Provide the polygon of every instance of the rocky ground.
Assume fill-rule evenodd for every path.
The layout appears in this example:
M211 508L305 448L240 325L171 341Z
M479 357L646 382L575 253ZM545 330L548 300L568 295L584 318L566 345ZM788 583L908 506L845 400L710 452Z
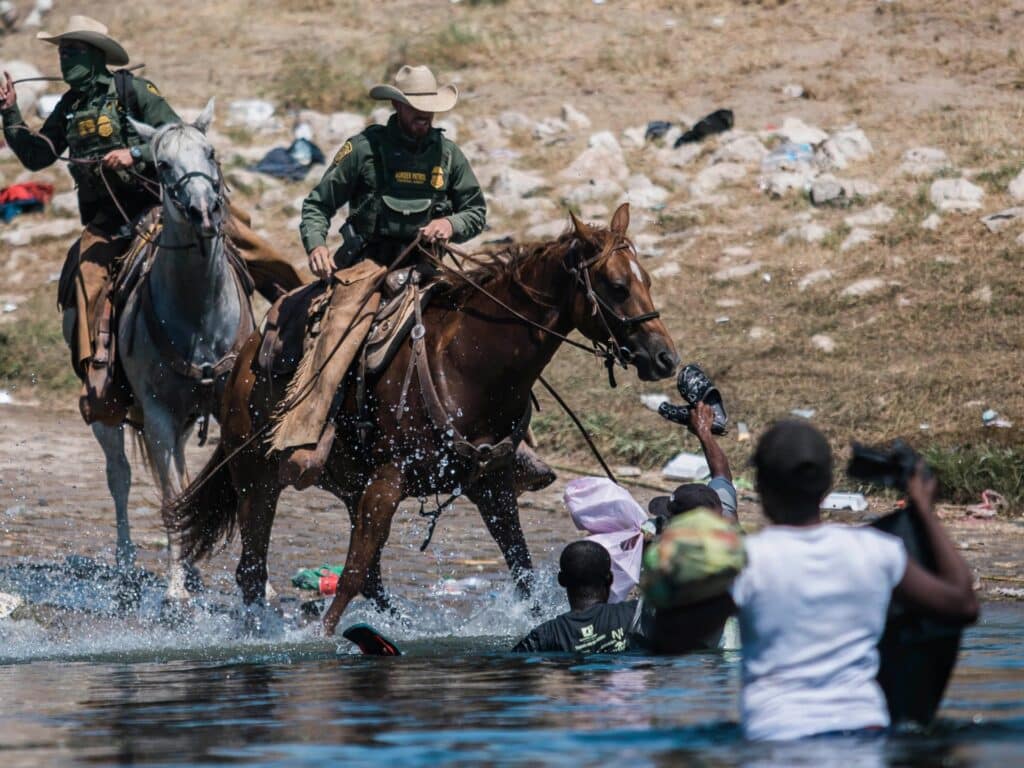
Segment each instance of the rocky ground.
M880 442L899 436L954 457L973 450L956 498L972 502L986 484L1022 498L1020 427L1024 414L1020 314L1024 306L1024 280L1020 276L1024 155L1017 139L1022 56L1016 34L1024 4L982 1L967 12L956 2L662 2L658 0L518 2L387 2L374 5L308 0L128 5L96 0L89 12L108 21L182 115L194 115L210 95L219 98L214 139L238 201L253 212L256 226L299 264L298 205L321 171L298 183L279 182L247 169L271 147L288 145L296 125L307 124L328 158L348 136L387 113L365 99L366 87L389 76L403 61L426 62L461 88L461 105L440 122L465 150L489 196L489 229L479 240L544 239L563 231L569 209L603 222L621 200L633 205L632 233L682 357L702 362L724 390L734 421L744 421L755 435L772 420L798 409L810 412L844 457L850 439ZM0 180L51 180L61 191L46 215L21 217L1 228L0 373L15 400L67 398L66 364L50 302L63 253L76 228L69 178L60 167L29 176L4 149L0 154ZM597 364L590 368L567 349L557 357L551 372L605 449L619 461L654 469L680 448L695 448L639 404L639 396L668 390L629 379L609 391ZM583 463L582 443L545 398L536 428L544 450ZM4 38L3 58L49 73L57 69L53 51L25 31ZM720 107L734 110L734 129L675 149L673 141L702 116ZM750 444L727 439L726 451L739 464ZM671 123L661 138L645 136L653 119ZM58 2L49 26L61 24L70 7Z

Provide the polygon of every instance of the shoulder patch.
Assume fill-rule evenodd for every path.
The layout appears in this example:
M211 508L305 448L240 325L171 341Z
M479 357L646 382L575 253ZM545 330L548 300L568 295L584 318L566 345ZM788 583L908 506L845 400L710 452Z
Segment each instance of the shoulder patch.
M152 82L146 81L146 90L155 95L160 96L160 93L158 89Z
M340 164L353 150L352 140L350 140L345 142L336 154L332 162L331 166L334 167Z

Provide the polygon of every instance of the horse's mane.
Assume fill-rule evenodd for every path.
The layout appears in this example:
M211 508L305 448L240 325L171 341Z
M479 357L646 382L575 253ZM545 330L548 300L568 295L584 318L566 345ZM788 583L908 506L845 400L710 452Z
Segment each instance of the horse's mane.
M539 301L543 301L544 294L524 284L522 278L523 273L536 264L556 257L565 258L573 240L580 236L571 228L552 241L515 244L502 248L485 250L468 255L459 270L476 284L485 287L507 281L512 282ZM446 272L441 275L442 294L454 303L461 303L476 293L476 288L458 275ZM602 249L599 257L593 264L597 269L611 253L613 249L605 247L610 231L599 227L590 227L590 233L594 236L593 247Z

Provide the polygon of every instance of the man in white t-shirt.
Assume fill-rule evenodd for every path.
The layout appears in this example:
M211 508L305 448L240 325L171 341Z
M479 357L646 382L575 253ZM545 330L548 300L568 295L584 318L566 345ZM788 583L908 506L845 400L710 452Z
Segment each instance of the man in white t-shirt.
M908 494L936 556L937 573L932 574L908 559L902 541L879 530L821 523L818 509L832 482L831 451L825 438L805 420L776 423L761 439L753 456L764 513L773 524L746 539L748 565L732 585L731 596L738 614L743 649L741 711L744 736L754 740L783 740L825 733L887 728L890 722L886 703L876 680L879 662L877 646L884 629L889 603L894 593L909 605L928 613L966 622L975 620L978 608L968 567L941 528L931 505L936 485L922 465L908 484Z

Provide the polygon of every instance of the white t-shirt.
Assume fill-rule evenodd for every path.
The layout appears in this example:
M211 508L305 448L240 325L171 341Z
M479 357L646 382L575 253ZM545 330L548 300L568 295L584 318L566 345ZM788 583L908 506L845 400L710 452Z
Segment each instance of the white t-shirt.
M875 529L823 524L810 527L773 526L746 538L747 565L734 582L731 592L738 611L743 655L742 668L741 716L745 737L755 740L793 739L820 733L889 725L886 701L875 680L878 668L877 644L883 632L892 590L904 576L907 557L903 542Z

